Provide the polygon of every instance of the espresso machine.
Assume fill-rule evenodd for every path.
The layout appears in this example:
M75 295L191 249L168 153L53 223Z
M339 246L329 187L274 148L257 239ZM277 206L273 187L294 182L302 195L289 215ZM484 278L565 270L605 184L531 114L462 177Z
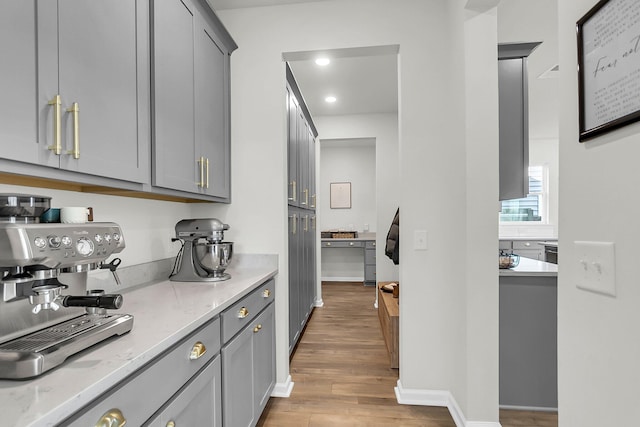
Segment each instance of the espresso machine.
M119 262L104 262L110 256L123 250L126 245L120 228L116 223L100 222L73 224L39 223L38 216L49 208L49 197L14 194L0 194L0 334L0 379L21 379L35 377L59 365L72 355L110 337L130 331L133 325L133 316L126 314L111 314L106 310L121 308L123 300L120 294L105 295L101 290L87 290L88 272L95 269L108 268L114 273Z
M183 241L182 246L177 256L170 279L174 281L195 282L214 282L228 280L231 276L223 271L229 266L233 252L233 242L223 242L224 236L224 231L230 229L228 225L215 218L206 218L204 219L185 219L178 222L175 227L176 237L172 241Z

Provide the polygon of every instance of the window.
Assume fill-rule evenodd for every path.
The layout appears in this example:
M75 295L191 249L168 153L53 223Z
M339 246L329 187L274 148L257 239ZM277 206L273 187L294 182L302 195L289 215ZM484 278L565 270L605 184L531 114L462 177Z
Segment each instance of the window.
M499 215L500 222L530 222L547 223L546 205L548 195L547 186L547 169L543 166L531 166L529 169L529 194L525 198L501 201L501 211Z

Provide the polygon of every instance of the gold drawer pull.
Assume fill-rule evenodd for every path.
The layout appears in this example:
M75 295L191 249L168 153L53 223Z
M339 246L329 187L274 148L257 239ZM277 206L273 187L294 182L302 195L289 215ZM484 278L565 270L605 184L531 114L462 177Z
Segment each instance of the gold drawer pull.
M122 427L126 425L126 420L124 416L120 410L116 408L113 408L104 413L95 425L95 427Z
M254 328L253 332L256 333L260 331L262 327L262 326L263 325L259 324L255 327Z
M54 152L55 155L59 155L62 153L61 132L61 99L60 95L56 95L52 100L48 102L48 105L52 105L54 109L53 130L53 145L49 146L48 149Z
M196 360L203 356L206 352L207 351L206 347L202 342L198 341L193 345L189 357L190 360Z
M66 111L72 113L73 123L73 150L67 151L67 154L72 155L75 160L80 159L79 126L79 104L75 101L69 109Z
M269 289L265 289L262 294L264 298L267 298L271 296L271 291Z
M247 308L246 307L242 307L238 312L238 318L243 319L241 318L246 318L249 314L249 312Z
M175 427L175 425L176 425L174 421L169 421L168 423L167 421L166 427Z

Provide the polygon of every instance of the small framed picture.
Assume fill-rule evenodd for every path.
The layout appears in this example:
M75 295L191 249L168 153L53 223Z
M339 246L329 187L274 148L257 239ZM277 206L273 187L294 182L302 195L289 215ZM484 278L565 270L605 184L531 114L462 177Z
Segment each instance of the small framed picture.
M330 209L351 209L351 182L337 182L335 183L330 183Z

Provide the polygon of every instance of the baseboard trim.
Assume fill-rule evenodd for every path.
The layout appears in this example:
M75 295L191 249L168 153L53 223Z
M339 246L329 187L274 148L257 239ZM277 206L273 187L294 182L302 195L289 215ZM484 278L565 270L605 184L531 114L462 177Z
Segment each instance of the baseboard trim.
M364 276L345 276L341 277L321 277L321 281L324 282L324 281L331 282L364 282Z
M432 406L447 407L457 427L501 427L500 422L467 421L464 415L452 394L448 391L442 390L404 389L399 379L395 388L397 403L411 405Z
M290 397L292 391L295 383L291 381L292 379L290 375L288 375L286 381L283 383L276 383L270 397L279 397L286 398Z
M322 299L320 298L321 299L316 299L314 302L314 307L323 307L324 305L324 303Z

